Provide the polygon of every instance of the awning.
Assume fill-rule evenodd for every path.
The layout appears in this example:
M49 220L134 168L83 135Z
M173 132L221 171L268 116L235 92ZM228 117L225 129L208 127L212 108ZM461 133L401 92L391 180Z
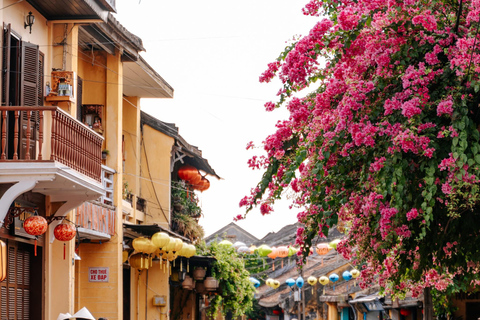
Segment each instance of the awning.
M142 98L173 98L174 94L174 89L150 66L140 55L138 61L129 62L125 61L123 65L123 93L127 96L136 96Z
M320 296L319 301L324 302L343 302L348 301L349 297L347 294L343 294L339 295L331 296L324 295Z
M191 243L191 240L168 229L160 226L156 224L148 225L143 225L127 224L123 224L124 231L124 235L128 236L130 233L130 236L135 238L141 236L151 237L154 234L158 232L164 232L176 238L179 238L185 242Z

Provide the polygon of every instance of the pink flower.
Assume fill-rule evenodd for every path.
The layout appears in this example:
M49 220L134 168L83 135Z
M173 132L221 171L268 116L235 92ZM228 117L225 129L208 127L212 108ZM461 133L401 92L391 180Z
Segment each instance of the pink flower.
M440 116L443 114L448 114L446 115L452 116L453 110L453 103L452 98L453 97L449 96L448 100L445 100L439 103L437 107L437 115Z
M264 104L264 106L266 110L266 111L270 112L274 110L275 108L275 104L272 102L268 102Z
M421 24L425 29L429 31L433 31L437 29L437 24L436 20L434 16L430 14L430 10L427 10L422 14L415 16L412 20L413 25L417 25Z
M407 211L406 217L407 215L407 221L413 220L413 219L417 218L418 214L418 212L416 208L411 209L408 213Z
M441 185L443 186L441 188L443 193L448 195L452 193L452 186L447 182L445 182L445 183Z
M337 18L338 24L342 30L351 30L357 27L359 18L358 17L355 13L354 9L351 7L347 7L339 13Z

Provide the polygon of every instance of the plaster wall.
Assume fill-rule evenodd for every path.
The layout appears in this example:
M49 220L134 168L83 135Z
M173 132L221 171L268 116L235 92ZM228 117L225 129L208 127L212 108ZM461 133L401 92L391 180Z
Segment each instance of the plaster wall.
M146 125L143 128L143 141L141 151L141 177L140 181L141 191L140 196L147 200L146 224L156 223L167 228L170 220L170 186L171 182L170 161L172 147L174 143L174 139Z

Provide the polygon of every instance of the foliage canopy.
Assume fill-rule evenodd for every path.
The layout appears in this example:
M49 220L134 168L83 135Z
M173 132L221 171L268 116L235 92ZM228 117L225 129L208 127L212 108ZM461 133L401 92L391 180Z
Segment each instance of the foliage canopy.
M408 291L416 295L428 287L443 291L453 287L465 289L477 284L480 256L478 241L480 226L479 201L480 149L478 128L480 123L480 43L479 34L480 0L450 0L312 0L304 7L304 14L318 16L319 21L308 34L286 48L261 76L259 81L266 82L277 76L283 85L278 94L278 101L265 103L267 111L284 106L291 112L289 119L277 122L277 130L262 143L267 156L251 158L248 165L265 171L262 180L239 204L248 210L257 205L263 214L271 213L273 203L287 188L296 193L292 204L299 208L298 219L305 226L297 231L297 244L303 246L305 256L314 237L327 235L330 227L341 221L350 226L345 238L338 246L338 251L362 267L362 286L377 282L387 291L400 296Z

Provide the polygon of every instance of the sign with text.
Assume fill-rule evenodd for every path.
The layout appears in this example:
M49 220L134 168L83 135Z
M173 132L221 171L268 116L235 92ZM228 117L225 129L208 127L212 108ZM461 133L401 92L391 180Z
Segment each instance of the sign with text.
M89 268L88 274L89 278L89 282L108 282L109 280L109 268L107 267L91 267L93 268Z

